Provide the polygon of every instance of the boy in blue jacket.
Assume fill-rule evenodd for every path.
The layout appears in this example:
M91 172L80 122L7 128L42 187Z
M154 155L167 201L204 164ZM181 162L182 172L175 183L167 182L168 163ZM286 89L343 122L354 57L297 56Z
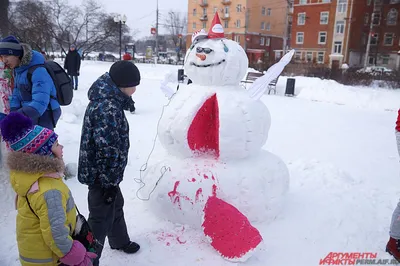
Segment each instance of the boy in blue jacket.
M129 125L123 110L128 110L131 103L131 96L135 91L140 82L140 73L136 66L130 61L118 61L111 66L109 73L105 73L96 80L88 91L89 103L86 110L83 123L78 168L78 180L89 187L88 198L89 216L88 221L96 238L103 246L106 235L111 248L119 250L129 254L135 253L141 248L138 244L131 241L128 234L123 212L124 200L119 185L122 180L127 163L129 147ZM94 266L98 266L103 247L101 246L97 251L98 258L94 262Z
M53 81L44 66L37 68L32 72L31 85L28 80L28 69L36 65L43 65L45 62L43 55L37 51L33 51L29 45L20 43L14 36L8 36L0 41L0 57L3 62L14 71L14 88L10 103L11 112L18 112L30 118L34 124L53 130L61 114L61 109L56 96L56 89Z

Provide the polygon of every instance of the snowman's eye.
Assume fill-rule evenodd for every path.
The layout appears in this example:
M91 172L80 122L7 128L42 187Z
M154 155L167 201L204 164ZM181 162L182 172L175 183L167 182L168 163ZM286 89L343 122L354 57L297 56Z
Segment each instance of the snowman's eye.
M207 54L210 54L213 50L211 48L207 48L197 47L196 49L197 53L201 53L203 52Z

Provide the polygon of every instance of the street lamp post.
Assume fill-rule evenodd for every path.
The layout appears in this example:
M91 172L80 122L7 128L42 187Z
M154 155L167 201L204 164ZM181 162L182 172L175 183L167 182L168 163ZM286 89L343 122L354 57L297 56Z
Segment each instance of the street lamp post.
M119 37L120 45L119 43L120 49L119 56L119 60L122 60L122 25L126 23L127 19L126 15L118 15L114 17L114 22L119 24Z

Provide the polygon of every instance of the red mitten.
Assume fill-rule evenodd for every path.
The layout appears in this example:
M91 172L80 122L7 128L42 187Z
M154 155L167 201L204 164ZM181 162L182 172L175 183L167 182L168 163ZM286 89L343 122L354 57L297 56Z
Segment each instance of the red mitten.
M204 209L203 224L202 225L204 233L210 241L212 245L225 259L236 262L245 262L252 254L252 253L262 241L262 237L257 229L251 225L248 219L238 209L226 202L214 196L213 196L208 199Z

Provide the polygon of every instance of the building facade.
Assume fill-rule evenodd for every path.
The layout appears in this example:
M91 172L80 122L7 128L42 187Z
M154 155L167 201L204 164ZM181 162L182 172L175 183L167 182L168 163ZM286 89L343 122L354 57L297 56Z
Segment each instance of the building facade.
M379 65L391 68L399 68L399 41L400 29L399 16L400 0L295 0L294 4L291 43L293 48L297 49L295 58L297 62L315 63L324 64L333 68L339 68L345 63L351 66L363 66L367 50L368 38L370 42L367 65Z
M400 0L363 0L362 2L356 3L353 9L351 28L351 36L348 54L348 62L350 66L363 66L366 60L366 65L375 65L400 70ZM368 56L366 59L366 54L368 39L370 44Z
M259 59L266 60L276 56L274 51L283 49L283 37L288 36L286 28L288 28L287 15L288 10L287 5L287 0L276 0L272 1L268 0L188 0L188 6L187 47L191 46L191 36L193 32L203 28L207 31L216 12L218 12L224 28L226 38L234 40L240 44L245 50L251 63L256 63Z

